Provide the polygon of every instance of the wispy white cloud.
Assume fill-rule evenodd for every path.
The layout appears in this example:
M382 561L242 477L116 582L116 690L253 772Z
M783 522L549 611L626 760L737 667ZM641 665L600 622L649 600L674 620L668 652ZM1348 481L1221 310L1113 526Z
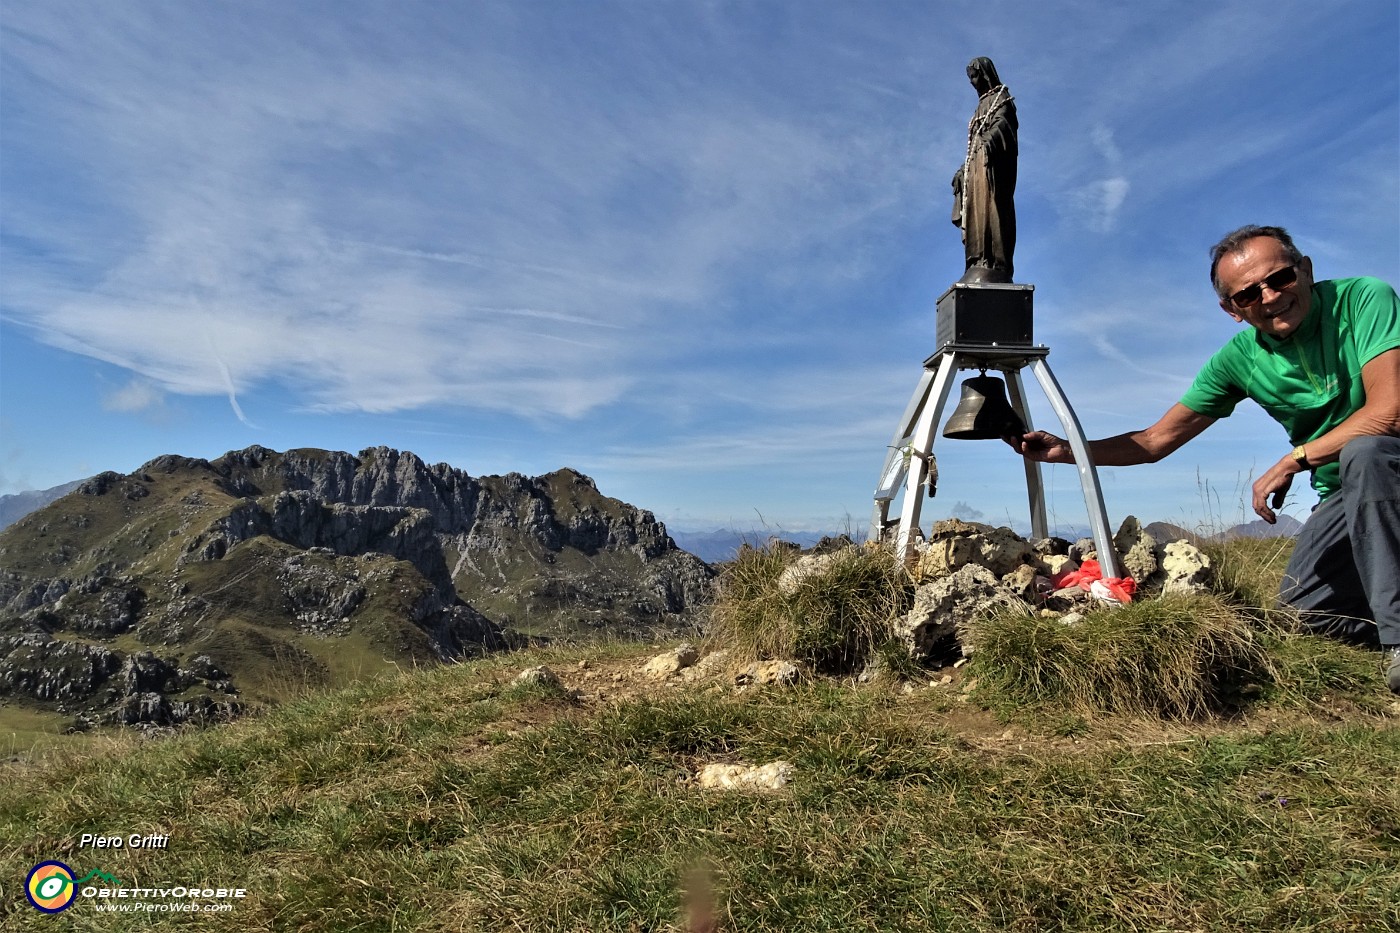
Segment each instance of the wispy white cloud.
M165 395L148 382L134 378L124 385L109 391L103 396L102 405L104 410L129 414L158 412L165 408Z
M1110 233L1116 226L1118 215L1130 188L1128 180L1120 175L1089 183L1064 193L1062 197L1062 204L1065 211L1094 233Z
M242 23L231 44L253 60L169 58L154 70L143 53L169 37L169 23L141 15L69 36L35 15L33 41L15 41L11 53L34 77L69 91L47 97L63 118L95 128L92 160L115 176L91 194L126 214L129 234L87 264L91 286L31 265L7 284L8 312L47 341L130 368L173 392L226 394L241 421L236 391L271 381L294 387L314 410L383 410L452 403L535 416L575 417L618 399L632 382L631 373L677 333L696 347L708 325L733 315L720 297L737 276L762 275L773 259L826 248L832 236L899 208L898 192L917 169L918 145L890 149L887 139L756 106L722 84L683 97L639 90L625 113L576 106L580 91L536 63L498 54L449 61L458 71L365 58L326 57L318 42L299 49L292 40L305 22L261 48L262 32ZM41 225L35 237L74 257L81 230ZM857 274L846 258L807 269L804 285ZM72 73L69 52L86 44L98 51L95 68ZM179 16L185 40L209 40L210 24ZM336 183L350 161L364 163L349 189ZM21 209L14 225L22 231L40 211ZM398 163L416 178L408 182L386 168ZM406 136L422 141L422 150L404 151ZM439 140L461 144L460 161ZM603 79L584 73L584 87Z
M339 2L99 5L56 1L8 7L0 28L6 194L0 316L44 342L119 367L154 394L227 400L236 437L256 422L261 440L296 414L298 427L419 411L436 426L481 425L552 443L605 470L637 464L700 482L831 464L830 478L864 493L933 338L932 300L961 271L961 246L948 219L949 179L960 158L974 95L962 72L972 54L992 54L1017 97L1022 126L1017 265L1037 284L1037 334L1089 427L1142 426L1178 395L1197 366L1232 330L1211 304L1202 264L1206 245L1236 221L1283 221L1336 271L1396 274L1396 182L1393 41L1384 67L1357 59L1357 20L1394 23L1393 4L1360 0L1343 16L1307 3L1244 0L1185 16L1149 5L1108 9L1099 3L809 4L597 3L551 7L483 0L464 5ZM1280 81L1277 60L1241 58L1240 48L1294 49L1314 66ZM1326 48L1348 47L1351 61L1331 64Z
M1099 178L1062 192L1057 196L1063 211L1092 232L1101 234L1111 232L1116 226L1120 210L1131 188L1128 178L1123 175L1122 155L1114 140L1113 131L1102 122L1091 126L1090 139L1097 154L1101 172L1107 173L1107 177Z

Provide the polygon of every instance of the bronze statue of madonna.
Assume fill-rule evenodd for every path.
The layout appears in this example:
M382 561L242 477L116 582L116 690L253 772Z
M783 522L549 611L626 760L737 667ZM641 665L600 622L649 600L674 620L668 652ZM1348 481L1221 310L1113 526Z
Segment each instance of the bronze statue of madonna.
M1018 125L1014 101L989 58L977 57L968 64L967 76L980 97L969 126L966 160L953 179L954 201L951 220L962 229L967 267L959 283L1009 283L1013 281L1013 257L1016 235L1014 196L1016 181L1018 150L1017 135Z

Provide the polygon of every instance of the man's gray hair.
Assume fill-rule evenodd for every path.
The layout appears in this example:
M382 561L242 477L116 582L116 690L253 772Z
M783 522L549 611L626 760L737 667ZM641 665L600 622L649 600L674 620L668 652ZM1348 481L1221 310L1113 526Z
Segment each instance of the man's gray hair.
M1229 233L1210 249L1211 261L1210 274L1213 287L1221 298L1230 297L1223 292L1217 274L1218 265L1223 256L1241 251L1244 243L1249 240L1260 237L1273 238L1282 244L1291 263L1297 264L1304 258L1284 228L1275 226L1245 225Z

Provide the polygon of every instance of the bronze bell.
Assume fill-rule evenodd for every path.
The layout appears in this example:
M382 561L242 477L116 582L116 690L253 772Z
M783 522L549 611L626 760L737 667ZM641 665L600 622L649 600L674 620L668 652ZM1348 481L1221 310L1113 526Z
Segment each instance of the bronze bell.
M1005 436L1019 436L1025 433L1024 423L1008 402L1003 380L984 373L962 382L960 403L945 425L943 437L953 439L999 439Z

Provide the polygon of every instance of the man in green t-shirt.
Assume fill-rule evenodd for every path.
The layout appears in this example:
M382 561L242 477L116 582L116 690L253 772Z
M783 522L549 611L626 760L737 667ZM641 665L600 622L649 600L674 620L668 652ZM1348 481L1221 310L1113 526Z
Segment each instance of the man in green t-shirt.
M1250 225L1230 233L1211 249L1211 278L1223 310L1237 322L1250 324L1207 362L1184 397L1150 427L1089 443L1090 454L1097 465L1128 465L1159 461L1229 414L1241 399L1252 398L1286 429L1292 447L1253 484L1253 509L1272 525L1296 474L1308 470L1321 500L1299 534L1280 592L1281 601L1298 609L1305 625L1318 633L1383 648L1388 688L1400 694L1400 300L1391 286L1370 277L1314 282L1311 259L1302 255L1282 228ZM1068 442L1042 431L1007 440L1024 456L1047 463L1074 462Z

